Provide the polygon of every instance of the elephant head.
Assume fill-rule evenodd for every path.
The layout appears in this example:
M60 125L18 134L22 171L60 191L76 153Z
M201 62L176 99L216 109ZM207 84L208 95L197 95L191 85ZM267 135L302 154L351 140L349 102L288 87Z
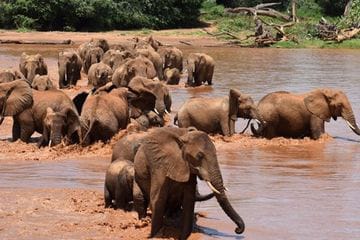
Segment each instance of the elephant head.
M26 109L31 107L33 103L33 98L32 91L28 83L22 80L16 80L14 81L0 84L0 125L6 116L14 116L19 114Z
M240 93L239 91L234 89L230 89L229 94L229 117L230 135L234 134L235 132L235 121L239 118L249 119L249 122L251 119L255 119L262 123L263 121L261 116L257 109L257 108L252 98L248 95ZM248 126L247 124L247 127L243 130L245 131Z
M100 47L103 51L104 53L110 49L110 48L109 44L107 40L102 38L93 38L90 40L90 44L96 47Z
M339 117L343 118L354 133L360 136L360 130L357 125L353 111L350 103L346 95L342 91L331 89L318 89L308 94L308 96L304 98L304 103L309 112L310 112L325 121L329 122L331 117L335 120Z
M60 52L59 55L58 59L59 77L59 87L61 88L65 87L65 85L69 84L76 83L77 80L81 78L80 72L82 67L83 62L82 61L80 57L76 52L72 50L67 50L69 51ZM66 82L65 80L66 77Z
M203 54L199 53L193 53L188 56L187 62L188 80L188 85L191 86L195 85L197 83L195 83L197 76L196 76L199 71L200 68L206 64L206 58Z
M89 84L91 84L96 88L102 87L103 86L107 83L111 81L113 73L112 69L107 65L101 62L92 65L89 70L88 79L89 77Z
M242 219L233 208L226 195L222 176L217 158L216 149L208 135L201 131L190 131L183 135L179 136L167 130L177 144L179 154L166 154L164 163L165 173L167 177L177 182L187 182L192 174L197 175L202 180L206 182L211 190L214 194L219 204L223 210L237 226L235 231L239 234L243 232L245 228L245 225ZM170 144L176 149L176 144L172 144L169 140L166 145ZM158 153L152 153L156 157L161 155ZM165 148L168 146L161 146L161 148Z
M41 75L36 75L33 80L31 87L36 90L43 91L51 89L55 88L54 87L52 82L48 75L44 75L40 76Z
M155 107L153 110L162 117L165 113L166 112L171 112L171 106L172 102L171 97L167 88L162 82L155 80L147 79L143 77L134 77L130 82L128 86L130 90L136 93L140 94L144 92L148 92L148 95L152 95L155 96Z
M150 47L156 51L158 50L160 46L162 46L164 45L160 42L154 39L152 35L144 39L140 39L137 37L134 38L135 42L135 44L134 48L136 48L137 49Z
M44 120L43 127L43 138L44 142L50 146L54 146L61 143L62 137L66 136L70 140L73 134L77 131L78 135L81 128L80 125L80 120L78 115L73 109L69 108L62 109L61 111L55 111L51 108L47 108L46 113Z
M84 69L85 73L87 73L91 65L98 63L102 60L104 52L102 48L98 47L92 47L86 51L84 63Z
M34 78L36 74L42 75L46 75L47 73L47 66L45 62L43 57L39 54L33 55L27 55L26 53L22 53L19 66L20 70L26 79L31 83Z
M0 72L0 83L10 82L15 80L20 79L25 80L25 79L24 75L20 72L16 70L7 69Z

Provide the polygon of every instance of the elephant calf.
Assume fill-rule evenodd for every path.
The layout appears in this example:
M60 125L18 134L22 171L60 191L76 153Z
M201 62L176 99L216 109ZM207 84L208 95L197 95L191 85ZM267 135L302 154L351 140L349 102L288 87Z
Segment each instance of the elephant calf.
M181 77L180 72L177 68L166 68L164 71L164 78L167 84L171 85L175 85L179 84L180 78Z
M253 99L249 96L241 93L238 90L232 89L229 92L229 97L219 98L191 98L181 106L174 120L175 125L177 120L179 127L188 127L192 126L207 133L212 133L214 134L219 133L226 136L230 136L235 133L235 122L237 118L256 119L261 122L262 120L254 103Z
M71 86L76 86L77 81L81 79L81 71L83 62L82 61L80 57L76 51L69 49L63 51L59 53L58 57L59 79L59 87L60 89L65 88Z
M113 71L110 66L102 62L98 63L96 63L92 65L91 66L88 73L88 84L91 85L96 89L103 86L107 83L111 81L112 77Z
M44 60L44 59L41 54L31 55L27 55L26 53L22 53L19 66L20 71L31 84L36 74L43 75L49 74L48 73L47 65Z
M36 90L43 91L51 89L55 89L51 80L49 76L48 75L44 75L40 76L41 75L36 75L34 78L33 83L32 81L31 87Z
M187 59L187 65L188 77L187 86L199 86L206 82L209 84L207 85L212 85L212 81L214 70L215 64L214 59L210 56L206 54L202 53L190 53Z

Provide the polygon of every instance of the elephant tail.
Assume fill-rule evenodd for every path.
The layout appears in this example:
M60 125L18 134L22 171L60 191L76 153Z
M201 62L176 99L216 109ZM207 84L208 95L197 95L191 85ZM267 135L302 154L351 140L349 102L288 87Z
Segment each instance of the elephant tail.
M174 125L178 125L178 114L176 114L174 118L174 122L173 123Z
M93 117L90 121L90 123L87 131L81 142L81 145L89 145L86 143L90 142L87 140L89 135L93 128L96 121L95 117L94 119Z

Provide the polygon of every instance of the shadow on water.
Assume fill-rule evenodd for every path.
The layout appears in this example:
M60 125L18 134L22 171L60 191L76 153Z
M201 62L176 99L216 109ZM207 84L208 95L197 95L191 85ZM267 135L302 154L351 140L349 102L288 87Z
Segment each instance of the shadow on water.
M236 240L244 239L244 236L240 235L230 234L223 232L220 231L216 229L208 227L198 225L194 227L198 232L202 233L210 237L217 239L223 239L227 238L232 239L238 239Z

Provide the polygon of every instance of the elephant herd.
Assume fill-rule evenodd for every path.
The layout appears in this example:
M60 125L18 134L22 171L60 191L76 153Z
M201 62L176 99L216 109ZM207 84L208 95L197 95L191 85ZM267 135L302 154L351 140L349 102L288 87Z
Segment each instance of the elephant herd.
M235 123L238 118L248 119L247 129L253 119L258 125L251 124L251 130L254 136L268 138L281 137L298 138L309 137L316 140L325 132L324 123L341 116L356 134L360 134L349 100L342 91L333 89L318 89L300 95L284 91L269 93L256 104L250 96L235 89L230 89L228 95L221 98L190 98L183 104L175 115L174 124L179 127L165 127L165 116L171 112L172 99L167 85L179 84L182 74L187 73L186 87L195 87L206 83L211 86L215 65L213 57L203 53L190 53L184 61L182 51L175 47L164 46L152 37L144 39L135 38L135 46L111 45L104 39L94 39L81 45L75 50L69 49L61 51L58 56L59 88L58 90L49 77L46 62L40 54L32 55L22 54L20 58L19 70L4 70L0 72L0 125L6 116L13 116L12 141L21 140L28 143L34 132L41 133L37 146L54 146L61 143L88 145L100 140L106 142L122 129L126 129L129 123L134 123L142 131L124 137L114 146L111 163L106 173L104 188L105 207L113 207L128 210L135 209L140 219L145 217L148 206L152 211L151 237L157 235L167 219L178 219L181 232L180 239L187 239L193 228L195 201L203 201L215 197L223 210L236 225L235 233L241 234L245 228L243 220L233 208L227 197L218 161L215 146L207 134L220 134L227 136L235 135ZM92 90L82 92L71 99L62 89L74 87L81 78L81 71L87 74L88 84ZM202 195L197 190L197 179L205 181L211 190L212 194Z

